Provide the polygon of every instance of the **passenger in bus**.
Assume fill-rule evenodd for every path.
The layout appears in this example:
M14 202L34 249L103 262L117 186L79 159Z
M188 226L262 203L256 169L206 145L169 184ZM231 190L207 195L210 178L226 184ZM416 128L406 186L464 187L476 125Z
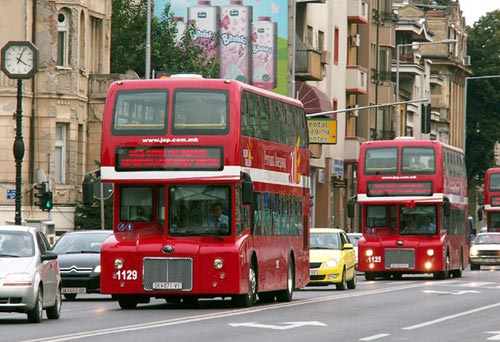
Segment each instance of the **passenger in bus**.
M427 165L420 160L420 156L415 156L412 161L411 165L410 165L412 169L422 169L427 168Z
M401 232L401 233L406 234L414 233L418 231L418 227L416 223L414 218L412 216L408 216L405 220L404 222L406 222L402 231Z
M217 228L227 229L229 226L229 218L228 216L223 214L222 204L218 202L213 204L212 209L213 216L211 221L213 221L209 223Z
M171 228L175 228L184 227L186 223L186 219L185 210L183 210L177 202L173 202L171 214L170 225Z
M435 225L432 221L432 217L430 215L426 215L424 218L424 222L419 228L420 231L423 232L431 233L435 234L436 232L436 223Z

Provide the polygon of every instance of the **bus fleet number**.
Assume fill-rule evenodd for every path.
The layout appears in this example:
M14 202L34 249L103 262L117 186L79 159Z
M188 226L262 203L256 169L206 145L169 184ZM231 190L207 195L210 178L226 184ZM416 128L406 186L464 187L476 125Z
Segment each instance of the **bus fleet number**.
M367 257L367 262L375 263L379 263L383 262L380 260L382 260L381 256L369 256L371 257Z
M137 271L135 270L121 270L116 272L116 279L119 280L136 280L137 278Z

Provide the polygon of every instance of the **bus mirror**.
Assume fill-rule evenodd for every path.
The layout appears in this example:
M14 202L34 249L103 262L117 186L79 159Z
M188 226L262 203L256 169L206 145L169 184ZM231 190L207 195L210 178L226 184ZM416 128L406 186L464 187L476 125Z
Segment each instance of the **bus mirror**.
M347 205L347 214L349 218L353 218L355 213L355 205L356 201L354 198L350 198Z
M92 178L90 174L86 174L83 181L82 186L82 201L84 205L92 205L93 203L94 198L93 187L93 182Z
M450 203L448 199L445 199L443 203L443 213L446 217L450 216L451 207Z
M478 221L482 221L483 219L483 211L480 209L478 209L477 214Z

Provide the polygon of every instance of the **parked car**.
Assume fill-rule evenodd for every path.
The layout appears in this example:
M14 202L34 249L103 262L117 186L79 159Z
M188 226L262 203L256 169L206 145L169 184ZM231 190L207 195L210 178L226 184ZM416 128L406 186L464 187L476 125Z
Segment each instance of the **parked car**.
M358 242L361 237L362 237L362 233L352 232L351 233L347 233L347 237L348 236L351 243L353 244L356 256L356 269L357 271L358 261Z
M8 225L0 225L0 312L9 312L26 313L29 322L38 323L42 321L44 309L48 319L59 319L61 311L61 278L57 258L57 254L51 251L50 245L45 235L35 227Z
M470 270L480 270L480 266L493 265L500 265L500 233L488 232L477 234L470 248L469 255Z
M337 290L354 289L356 286L356 268L355 270L356 258L354 248L345 232L341 229L333 228L310 228L310 279L308 285L329 285L334 284Z
M60 269L62 280L62 293L66 299L75 299L78 294L96 293L100 293L100 254L101 246L105 239L114 233L109 230L82 230L68 232L62 235L55 244L53 249L58 255Z

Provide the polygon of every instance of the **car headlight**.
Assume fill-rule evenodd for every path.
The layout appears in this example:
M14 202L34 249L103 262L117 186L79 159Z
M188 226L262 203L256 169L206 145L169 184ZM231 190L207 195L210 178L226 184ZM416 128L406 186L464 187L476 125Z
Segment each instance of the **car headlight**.
M101 271L101 267L102 266L98 265L94 268L93 272L96 273L100 273Z
M325 267L328 267L329 268L337 266L339 264L339 260L334 258L335 259L330 259L325 262Z
M10 274L5 275L4 286L30 286L34 283L33 282L31 274L27 273L10 273Z
M473 248L471 248L470 251L470 256L474 256L474 257L478 255L478 253L477 249Z

